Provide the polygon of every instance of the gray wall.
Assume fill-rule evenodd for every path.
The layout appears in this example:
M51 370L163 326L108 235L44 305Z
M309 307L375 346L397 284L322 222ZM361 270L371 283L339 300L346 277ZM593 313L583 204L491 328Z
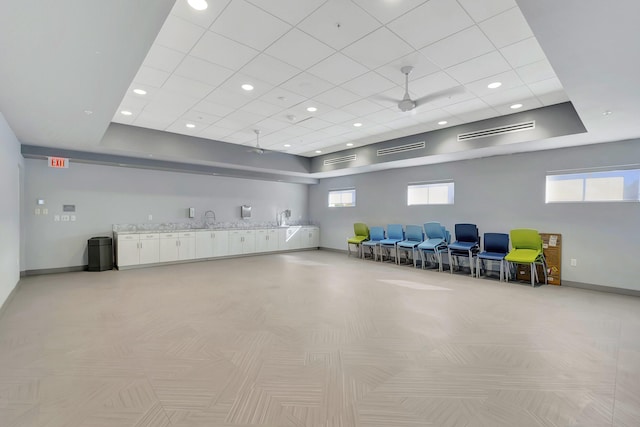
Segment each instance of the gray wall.
M19 281L20 272L21 244L21 190L21 181L20 176L23 172L23 161L20 151L20 145L14 133L10 128L1 112L0 115L0 237L0 307Z
M640 163L640 139L574 148L528 153L369 173L321 180L319 184L310 186L310 209L312 220L319 222L322 247L346 249L346 238L353 235L353 223L361 221L370 225L385 225L395 223L420 225L428 221L439 221L452 231L455 223L464 222L476 223L481 232L507 232L513 228L535 228L542 232L562 233L563 237L562 279L566 280L612 287L640 290L637 264L640 259L640 202L602 203L545 204L545 176L547 171ZM444 206L407 206L406 195L407 182L455 179L455 204ZM357 192L357 206L353 208L327 208L327 190L345 187L355 187ZM577 267L570 267L570 258L577 258Z
M87 264L87 238L110 234L114 223L140 223L187 222L187 208L196 207L196 219L201 219L205 210L214 209L218 222L240 222L240 204L250 204L253 208L251 223L275 221L276 212L291 208L293 220L308 220L308 190L307 185L149 170L86 164L71 164L69 169L48 169L46 160L26 159L25 164L25 204L27 228L26 239L26 270L33 270L79 266ZM73 222L54 222L54 216L62 213L62 204L75 204L77 221ZM45 199L49 214L37 216L32 213L37 199ZM148 220L148 214L153 214L153 221Z

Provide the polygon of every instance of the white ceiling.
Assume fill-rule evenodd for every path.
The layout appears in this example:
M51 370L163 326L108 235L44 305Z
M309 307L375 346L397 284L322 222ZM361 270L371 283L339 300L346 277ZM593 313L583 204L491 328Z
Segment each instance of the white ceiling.
M201 14L190 9L185 0L155 0L84 2L61 0L45 5L35 0L0 2L0 111L23 144L102 153L149 156L157 154L119 151L100 144L110 121L240 144L254 144L256 127L262 131L261 146L307 156L344 149L349 141L356 146L439 128L437 121L448 120L446 127L513 112L508 106L517 101L529 109L571 100L588 133L501 146L490 153L461 152L441 161L603 142L640 137L640 87L637 83L640 61L635 22L640 14L640 1L618 0L614 3L577 0L249 0L209 0L209 8ZM414 65L410 86L412 97L437 96L410 113L401 113L391 100L403 97L402 65ZM249 80L256 87L252 93L242 91L239 86ZM500 80L503 86L491 91L486 84ZM438 160L421 158L410 164L425 164ZM134 87L147 90L145 97L132 93ZM118 112L125 108L134 114L126 118ZM313 114L305 110L311 104L319 109ZM640 162L640 150L630 162ZM357 121L364 124L359 129L351 126Z
M209 0L210 7L204 11L195 11L183 0L177 0L113 118L114 122L239 144L256 144L255 128L261 130L260 145L266 148L307 156L346 149L347 142L358 146L440 128L438 122L446 119L448 126L512 113L511 104L521 103L526 110L566 101L568 97L514 0L299 0L293 1L231 0ZM410 93L413 99L434 96L411 112L403 113L396 107L404 92L404 77L400 70L405 64L416 67L410 77ZM256 87L251 93L240 89L245 82ZM499 89L488 89L487 85L495 81L503 82ZM146 95L136 95L133 89L145 89ZM307 112L306 107L317 107L317 112ZM129 116L121 115L122 110L134 113Z

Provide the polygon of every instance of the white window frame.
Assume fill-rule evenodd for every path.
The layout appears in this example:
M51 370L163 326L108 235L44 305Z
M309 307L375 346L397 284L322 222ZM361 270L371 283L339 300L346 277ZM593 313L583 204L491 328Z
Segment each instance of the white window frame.
M568 203L601 203L624 202L640 202L640 165L628 165L626 166L614 166L606 168L547 172L545 180L545 204ZM554 185L554 183L567 183L564 187L565 194L552 194L563 191L559 184ZM614 191L618 194L609 193L603 196L603 191Z
M440 180L437 181L409 183L407 186L407 206L439 205L453 205L455 202L455 184L453 180ZM432 200L432 196L436 196L435 190L441 190L446 188L447 192L447 200L437 199ZM411 200L415 199L417 195L411 195L412 190L426 190L426 198L421 200Z
M328 191L328 207L331 208L356 207L356 188L343 188L341 189L332 189ZM332 203L332 196L340 196L341 201L337 203ZM343 198L346 199L350 198L353 200L350 202L342 200L344 195L348 197Z

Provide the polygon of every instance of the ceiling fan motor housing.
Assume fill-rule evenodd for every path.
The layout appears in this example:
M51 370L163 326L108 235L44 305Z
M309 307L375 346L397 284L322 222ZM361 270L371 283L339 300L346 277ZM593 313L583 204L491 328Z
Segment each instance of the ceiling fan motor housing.
M404 112L407 112L413 110L416 106L415 102L410 99L405 99L401 101L400 101L398 105L399 109Z

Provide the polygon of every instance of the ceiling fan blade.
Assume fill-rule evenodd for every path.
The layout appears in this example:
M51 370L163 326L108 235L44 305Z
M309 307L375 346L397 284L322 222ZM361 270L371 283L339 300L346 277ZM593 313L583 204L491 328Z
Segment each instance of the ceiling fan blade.
M451 98L452 96L461 94L467 92L463 86L459 86L451 88L435 92L414 100L416 107L439 99L446 98Z

